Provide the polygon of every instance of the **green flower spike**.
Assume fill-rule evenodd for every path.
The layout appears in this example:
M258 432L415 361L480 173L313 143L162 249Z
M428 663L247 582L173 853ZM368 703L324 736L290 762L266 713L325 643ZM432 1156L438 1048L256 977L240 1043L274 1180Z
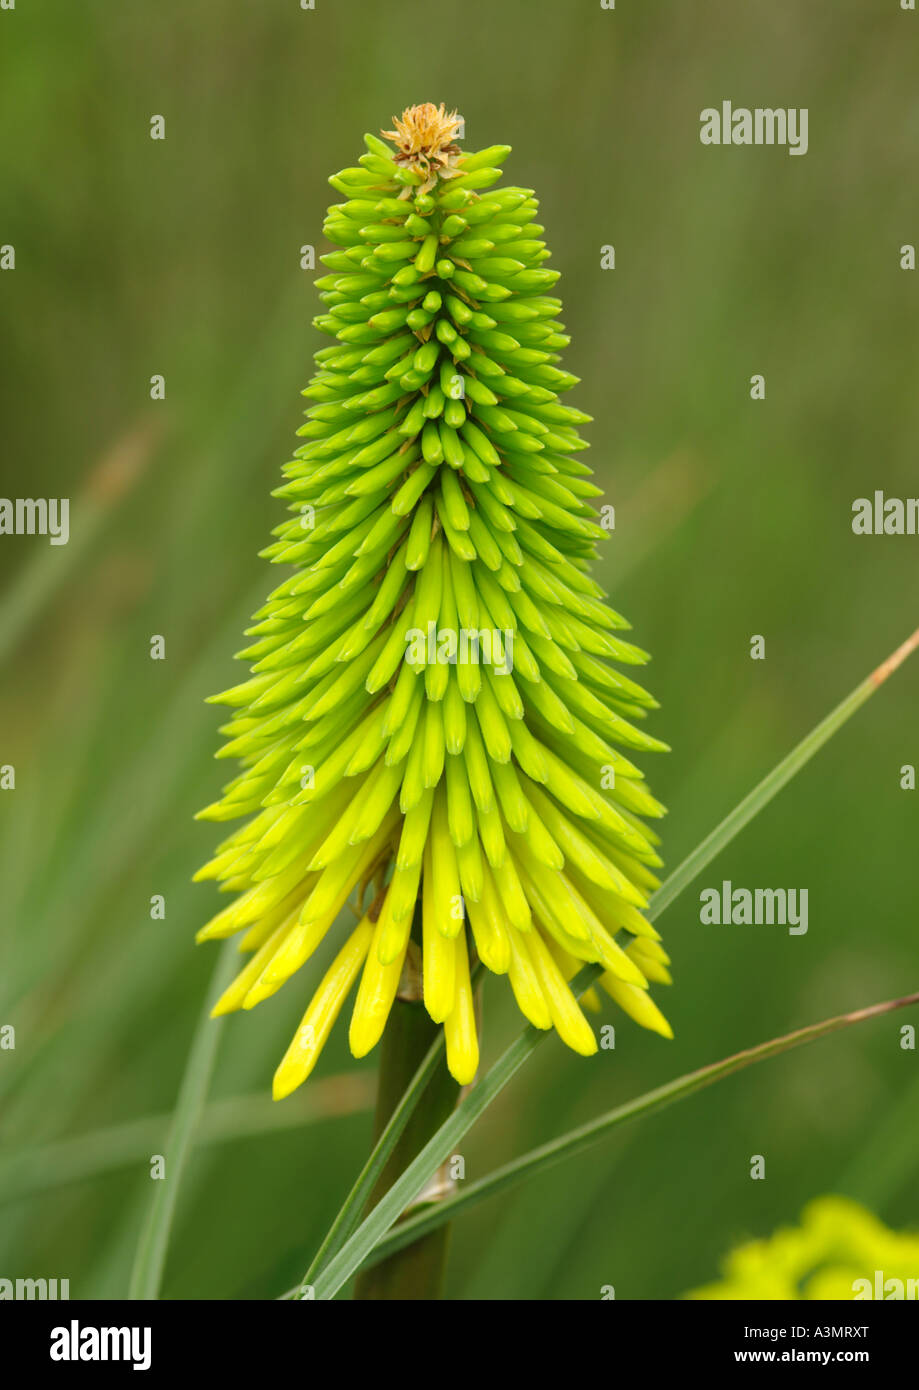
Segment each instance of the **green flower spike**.
M476 1074L478 1046L470 971L475 956L494 973L506 974L524 1017L587 1056L598 1044L567 982L585 962L601 962L601 986L639 1025L672 1035L648 993L648 980L668 982L668 958L641 910L656 885L657 837L643 822L663 813L628 754L666 748L636 725L657 702L612 665L640 666L648 655L621 637L626 621L606 605L589 569L601 532L576 427L590 418L558 400L578 380L555 364L566 343L532 190L497 185L506 145L464 155L454 143L459 121L441 105L407 109L388 136L398 151L367 134L361 162L329 180L344 200L330 208L324 234L340 249L322 258L331 273L316 282L327 309L315 324L337 341L317 354L303 443L277 492L292 512L265 555L294 569L257 614L243 658L252 663L252 678L215 699L234 708L222 754L244 767L203 819L248 818L197 877L218 879L234 900L199 933L199 941L238 933L251 958L213 1012L250 1008L277 991L314 954L354 894L360 921L339 947L274 1078L274 1095L283 1098L307 1078L351 988L359 980L350 1029L351 1051L362 1057L379 1041L396 995L420 983L429 1015L445 1026L448 1069L461 1085Z

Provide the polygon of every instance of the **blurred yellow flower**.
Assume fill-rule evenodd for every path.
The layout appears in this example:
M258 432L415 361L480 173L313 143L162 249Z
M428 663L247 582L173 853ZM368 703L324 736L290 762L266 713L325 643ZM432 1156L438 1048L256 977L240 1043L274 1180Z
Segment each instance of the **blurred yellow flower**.
M800 1226L781 1228L770 1237L746 1243L731 1252L723 1262L723 1279L691 1291L686 1297L701 1300L824 1300L919 1299L919 1234L892 1232L873 1214L849 1198L826 1196L814 1200L803 1210Z

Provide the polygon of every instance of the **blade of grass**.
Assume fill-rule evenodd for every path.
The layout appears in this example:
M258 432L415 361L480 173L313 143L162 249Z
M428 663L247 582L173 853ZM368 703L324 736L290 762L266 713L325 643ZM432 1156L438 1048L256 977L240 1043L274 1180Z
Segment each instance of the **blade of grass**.
M312 1281L315 1298L331 1299L363 1263L412 1200L419 1195L432 1175L545 1036L529 1026L469 1093L340 1250ZM657 917L817 752L908 657L919 645L918 628L776 766L699 845L664 883L652 899L649 917ZM570 987L582 994L603 970L601 966L590 966L581 971Z
M153 1195L138 1245L127 1296L135 1300L149 1300L158 1298L165 1263L169 1237L183 1171L206 1097L224 1020L211 1020L210 1013L212 1003L227 987L238 967L238 957L234 942L230 939L221 949L190 1049L165 1149L166 1176L155 1182Z
M588 1149L601 1140L613 1129L629 1121L658 1111L756 1063L818 1040L832 1033L901 1008L919 1003L919 992L832 1018L768 1041L682 1076L619 1106L510 1162L468 1186L461 1192L399 1223L373 1250L366 1263L373 1264L452 1219L471 1206Z
M34 628L37 619L53 597L73 576L86 556L91 555L99 533L142 476L152 456L159 432L153 419L140 419L112 445L90 474L86 487L76 499L74 512L80 523L72 530L66 547L38 550L0 602L0 661L5 661L23 636Z
M662 913L714 858L727 843L735 837L875 692L919 645L919 628L896 651L864 680L783 759L772 770L682 862L668 877L652 898L647 915L652 919Z
M161 1149L173 1115L169 1111L96 1130L38 1148L26 1149L0 1157L0 1203L75 1182L89 1180L111 1171L131 1165ZM363 1073L345 1073L317 1079L288 1105L280 1106L262 1092L212 1102L203 1109L193 1143L196 1148L275 1132L296 1129L330 1118L364 1112L373 1105L374 1077Z

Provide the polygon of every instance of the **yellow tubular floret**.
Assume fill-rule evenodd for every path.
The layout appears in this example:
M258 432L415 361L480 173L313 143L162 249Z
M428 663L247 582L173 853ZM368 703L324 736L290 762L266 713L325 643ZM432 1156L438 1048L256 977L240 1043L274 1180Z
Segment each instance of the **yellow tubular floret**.
M455 936L446 936L441 928L439 906L436 900L431 865L431 849L429 844L425 854L423 881L423 995L425 1006L432 1020L439 1023L444 1021L453 1008L455 992Z
M369 950L373 935L373 924L366 917L353 932L319 985L294 1037L274 1076L273 1095L276 1100L283 1099L305 1081L312 1071Z
M211 1011L211 1016L216 1017L241 1009L250 990L275 952L279 948L288 932L293 929L296 919L292 914L289 920L278 926L221 996Z
M544 1030L551 1029L553 1021L552 1015L529 951L527 942L537 933L530 933L527 938L508 923L507 932L510 951L509 978L517 1004L521 1012L533 1026Z
M380 1039L394 1002L402 971L405 950L388 964L381 964L379 957L379 945L388 920L384 904L375 927L372 941L366 957L350 1026L349 1041L352 1053L356 1058L366 1055Z
M447 1065L451 1074L460 1085L470 1085L478 1068L479 1052L474 999L470 976L465 930L455 939L455 988L454 1007L444 1022Z
M576 1052L588 1057L597 1051L597 1042L592 1030L537 928L527 938L535 971L548 1004L553 1024L563 1041Z
M670 1024L654 1003L647 991L625 982L606 972L600 978L600 983L608 995L638 1024L669 1039L673 1038L673 1031Z

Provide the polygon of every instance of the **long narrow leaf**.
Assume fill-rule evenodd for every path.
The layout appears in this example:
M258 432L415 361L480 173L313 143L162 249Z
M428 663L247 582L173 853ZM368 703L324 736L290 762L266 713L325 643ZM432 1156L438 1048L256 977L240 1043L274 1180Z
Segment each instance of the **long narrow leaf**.
M209 1017L212 1003L226 988L238 967L238 956L233 941L228 941L220 952L208 992L207 1001L200 1017L189 1054L165 1151L166 1173L164 1178L155 1181L154 1191L135 1257L128 1294L131 1299L146 1300L158 1298L174 1214L183 1171L206 1097L222 1027L222 1019L216 1022Z
M0 1203L75 1182L91 1180L103 1174L130 1166L162 1148L172 1120L171 1111L113 1125L53 1143L0 1156ZM263 1092L211 1101L202 1111L194 1142L196 1148L274 1132L299 1129L326 1119L368 1110L373 1104L374 1075L351 1072L319 1078L286 1106L279 1106Z
M889 1001L813 1024L756 1046L675 1079L601 1115L595 1119L525 1154L466 1187L456 1195L429 1207L400 1223L375 1247L366 1264L374 1264L454 1218L469 1207L592 1147L615 1128L629 1121L658 1111L752 1065L817 1040L840 1030L901 1008L919 1003L919 992L899 999Z
M919 645L919 628L895 652L863 681L782 760L677 867L652 897L647 914L651 919L657 918L718 854L775 796L791 779L870 697Z

